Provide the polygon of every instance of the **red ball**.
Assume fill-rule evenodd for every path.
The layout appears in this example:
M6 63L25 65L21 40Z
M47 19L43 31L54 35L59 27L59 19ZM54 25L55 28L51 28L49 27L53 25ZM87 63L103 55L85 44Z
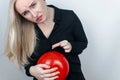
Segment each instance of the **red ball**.
M38 59L37 65L38 64L46 64L50 65L50 68L57 67L58 67L58 72L59 70L60 74L58 74L59 78L55 80L65 80L69 72L69 64L67 60L63 54L59 52L55 51L50 51L45 53Z

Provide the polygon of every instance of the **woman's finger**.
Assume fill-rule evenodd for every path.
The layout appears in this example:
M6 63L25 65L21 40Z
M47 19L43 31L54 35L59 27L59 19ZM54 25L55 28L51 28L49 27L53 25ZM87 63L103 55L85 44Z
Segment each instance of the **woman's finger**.
M59 76L53 76L55 77L48 78L44 78L44 80L57 80L55 79L59 78Z
M46 74L54 72L58 69L56 66L55 68L47 69L42 71L42 74Z
M56 76L61 72L57 71L55 72L53 72L48 74L44 74L43 77L48 78L50 78Z
M38 67L43 68L50 68L50 66L46 64L37 64Z
M60 43L61 42L57 43L53 45L52 44L52 49L53 49L60 46Z

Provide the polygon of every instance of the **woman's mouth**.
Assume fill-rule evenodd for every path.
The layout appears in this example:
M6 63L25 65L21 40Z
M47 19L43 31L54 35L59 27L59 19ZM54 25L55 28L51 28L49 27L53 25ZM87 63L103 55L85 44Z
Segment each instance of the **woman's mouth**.
M36 19L36 22L38 22L42 20L42 15L40 16Z

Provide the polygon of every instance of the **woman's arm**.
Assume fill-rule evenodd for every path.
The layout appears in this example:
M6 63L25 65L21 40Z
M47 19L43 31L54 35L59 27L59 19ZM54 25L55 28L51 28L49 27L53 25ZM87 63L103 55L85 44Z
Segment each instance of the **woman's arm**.
M71 52L74 53L80 54L83 50L87 47L88 41L86 36L82 25L81 22L75 13L73 11L74 18L73 22L71 26L73 27L73 31L74 41L68 41L71 43L72 47L72 48Z

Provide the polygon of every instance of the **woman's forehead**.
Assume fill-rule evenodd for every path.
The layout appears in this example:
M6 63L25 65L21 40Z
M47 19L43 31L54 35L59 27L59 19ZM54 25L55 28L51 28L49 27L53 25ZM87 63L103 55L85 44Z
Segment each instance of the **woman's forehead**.
M26 7L32 3L32 2L36 0L16 0L16 6L21 6L22 8L22 6Z
M29 8L30 4L34 1L36 0L16 0L15 6L16 10L19 10L21 12L26 9Z

